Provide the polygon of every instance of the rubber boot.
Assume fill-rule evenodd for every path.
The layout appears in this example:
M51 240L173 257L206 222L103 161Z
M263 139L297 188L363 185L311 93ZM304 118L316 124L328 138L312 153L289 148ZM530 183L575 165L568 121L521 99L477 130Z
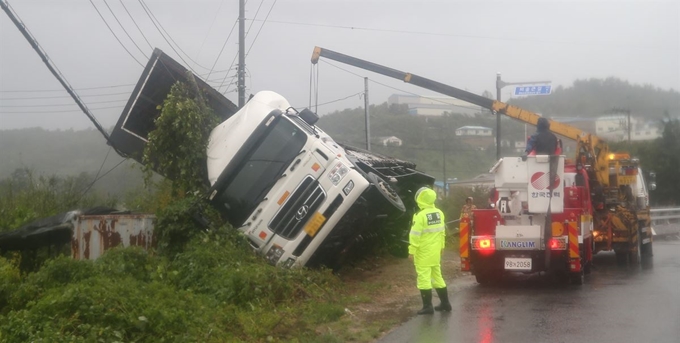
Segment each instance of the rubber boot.
M435 289L437 294L438 294L440 300L440 304L434 307L434 310L439 311L449 312L453 309L449 301L448 296L447 287L442 287L444 288L437 288Z
M429 314L433 314L434 310L432 304L432 294L431 289L427 289L429 290L420 290L422 300L423 304L423 308L419 311L417 313L418 315Z

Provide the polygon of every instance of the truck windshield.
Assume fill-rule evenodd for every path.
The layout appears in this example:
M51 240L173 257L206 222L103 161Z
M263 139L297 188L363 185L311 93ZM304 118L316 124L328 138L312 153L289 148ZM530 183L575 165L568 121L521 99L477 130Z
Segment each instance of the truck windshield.
M236 171L234 176L216 200L223 205L222 212L233 226L241 226L256 207L269 190L281 176L288 165L300 152L306 142L308 136L303 130L281 116L273 125Z

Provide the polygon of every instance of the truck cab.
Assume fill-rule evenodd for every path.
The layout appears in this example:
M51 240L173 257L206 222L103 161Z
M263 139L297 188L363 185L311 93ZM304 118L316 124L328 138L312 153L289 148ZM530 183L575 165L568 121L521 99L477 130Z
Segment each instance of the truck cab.
M272 264L281 264L286 267L303 266L321 254L314 252L334 228L338 231L344 229L336 227L339 220L351 209L353 204L373 186L354 166L343 149L309 119L305 121L287 102L282 96L273 92L263 91L258 93L239 111L212 131L208 148L208 171L211 184L210 201L233 226L246 235L252 246ZM405 212L403 204L398 197L398 205L393 212Z

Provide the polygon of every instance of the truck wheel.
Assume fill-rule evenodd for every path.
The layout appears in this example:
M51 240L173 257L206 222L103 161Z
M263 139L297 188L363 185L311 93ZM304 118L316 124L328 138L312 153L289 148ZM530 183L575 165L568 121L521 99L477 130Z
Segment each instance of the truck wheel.
M584 248L582 252L582 257L583 255L582 261L583 271L585 275L587 275L591 274L592 270L592 238L590 238L588 244L584 244ZM586 259L589 255L590 256L590 260L586 260Z
M475 278L477 282L481 285L485 285L493 283L497 280L497 276L492 273L494 272L490 271L475 271Z
M390 184L382 178L374 173L370 172L367 175L368 181L376 187L376 188L387 201L397 209L401 212L405 212L405 206L398 194Z
M639 235L638 234L637 247L637 248L632 251L629 252L629 261L631 266L636 266L640 264L641 260L641 248L642 242Z
M579 272L570 273L569 277L570 281L571 284L578 285L582 285L584 282L584 271L583 269Z
M644 244L642 246L643 248L641 254L642 252L641 258L642 256L642 263L643 267L650 267L653 263L653 248L652 241L648 242L650 243Z
M645 243L641 241L644 239L642 234L640 234L641 239L640 242L641 245L640 248L642 263L648 263L652 261L653 251L653 244L651 236L651 227L647 227L647 235L645 235L649 237L649 242L645 244Z
M649 240L651 241L645 244L642 244L641 249L641 253L644 261L645 258L651 258L653 255L653 244L651 240Z
M615 251L615 253L617 265L621 266L625 266L627 263L628 257L628 253L621 251Z

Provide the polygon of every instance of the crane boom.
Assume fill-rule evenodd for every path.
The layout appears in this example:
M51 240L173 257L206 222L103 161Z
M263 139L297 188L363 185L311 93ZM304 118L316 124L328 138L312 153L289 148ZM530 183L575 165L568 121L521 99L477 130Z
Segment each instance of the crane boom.
M312 55L311 62L316 65L321 57L326 58L390 77L470 103L488 109L497 114L502 114L525 123L535 126L541 116L530 111L482 96L448 85L410 73L401 71L320 47L315 47ZM608 164L609 152L608 145L598 137L573 126L550 119L550 130L555 133L578 142L576 162L593 173L596 179L605 187L609 185Z

